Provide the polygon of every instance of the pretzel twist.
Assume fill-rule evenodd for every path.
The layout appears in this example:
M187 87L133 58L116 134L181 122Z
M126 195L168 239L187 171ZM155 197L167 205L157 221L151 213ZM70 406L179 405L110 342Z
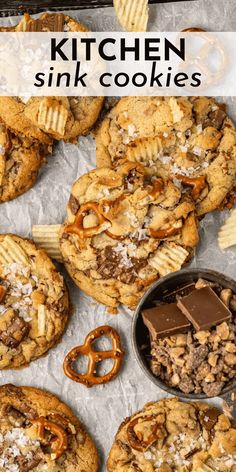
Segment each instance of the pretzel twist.
M129 424L127 428L127 434L129 443L132 448L140 452L143 452L155 442L159 438L161 429L158 421L155 422L151 428L151 433L149 437L145 440L143 438L141 434L134 431L135 426L136 426L143 418L144 422L151 421L151 423L154 419L158 420L157 419L155 415L150 415L150 416L134 418Z
M50 446L53 452L50 457L57 459L61 457L63 453L67 450L68 446L68 439L67 434L64 428L53 422L48 420L44 417L40 417L35 420L30 420L31 423L37 427L38 431L39 440L44 441L45 437L46 430L53 434L57 438L52 438L50 441Z
M120 369L122 360L124 353L121 347L120 335L117 333L115 329L109 326L101 326L90 332L86 337L83 345L74 348L66 355L63 366L65 374L72 380L82 384L89 388L95 385L104 384L111 381L118 373ZM94 341L104 335L106 335L110 337L112 341L112 350L104 351L94 351L92 345ZM96 376L96 365L106 359L114 359L114 363L112 369L104 375L100 376ZM88 369L86 373L82 374L76 371L71 365L81 356L88 356Z
M100 211L99 204L92 202L88 202L81 206L79 210L76 215L74 222L66 227L64 230L65 233L73 233L78 235L82 239L92 237L102 232L104 223L109 223L107 219L102 215ZM98 220L98 225L93 226L88 228L83 228L83 222L84 218L91 210L96 216Z
M199 196L201 192L205 187L206 185L206 181L205 176L201 176L193 178L192 178L178 174L174 176L176 178L182 182L185 185L192 187L192 192L191 192L194 199L197 199Z

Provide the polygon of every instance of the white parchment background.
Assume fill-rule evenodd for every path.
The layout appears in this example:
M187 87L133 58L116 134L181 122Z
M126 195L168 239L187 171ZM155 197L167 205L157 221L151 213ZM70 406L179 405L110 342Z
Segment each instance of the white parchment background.
M0 373L0 383L14 383L18 385L30 385L46 389L60 396L62 400L69 404L87 427L96 442L100 456L100 472L106 472L105 461L116 431L123 418L142 407L145 402L159 399L167 394L154 386L143 374L136 362L131 348L130 333L131 315L122 308L117 316L107 314L105 308L93 302L86 296L67 278L71 296L75 309L73 316L60 344L45 357L31 364L28 368L17 371L8 371ZM28 193L13 201L0 206L0 232L15 232L24 236L30 236L32 224L49 224L62 222L65 215L65 208L73 181L78 177L95 166L95 148L93 139L89 137L80 139L78 146L62 143L57 144L53 155L49 158L48 165L43 168L37 183ZM82 344L85 336L89 331L103 324L110 324L119 330L126 355L122 370L116 380L109 384L88 389L82 385L74 383L63 375L62 364L65 354L75 345ZM151 7L150 29L154 31L173 31L194 26L202 27L212 31L236 31L236 0L198 0L194 2L171 3ZM227 213L215 213L207 216L201 224L201 240L192 266L216 269L236 278L236 246L223 254L217 246L217 232ZM119 30L112 8L105 9L81 12L71 12L72 16L80 18L94 31ZM231 117L236 120L236 98L227 100ZM0 22L6 25L16 19L5 19Z

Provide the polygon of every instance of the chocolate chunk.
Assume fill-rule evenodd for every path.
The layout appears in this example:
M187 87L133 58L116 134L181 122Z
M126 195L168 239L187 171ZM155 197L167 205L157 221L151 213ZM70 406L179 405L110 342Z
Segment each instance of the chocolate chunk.
M151 338L153 341L157 339L173 335L178 333L182 333L190 328L191 325L184 315L180 311L175 303L167 304L152 308L146 309L142 311L142 315L143 321L149 330Z
M204 428L208 431L210 431L214 427L218 420L218 418L221 414L221 411L215 408L209 408L208 410L202 413L201 418L201 422Z
M196 283L192 282L190 283L189 283L180 287L178 287L174 290L163 294L163 300L166 302L170 303L174 303L177 299L185 296L195 289L195 284Z
M12 318L9 325L6 330L0 332L0 341L8 347L12 348L16 348L21 342L28 334L30 329L29 324L17 315L15 314Z
M177 301L177 306L192 324L197 331L201 330L205 330L220 323L224 321L230 320L232 315L230 311L224 304L211 288L208 286L201 289L197 289L193 291L188 295Z
M75 215L76 215L80 207L79 201L76 198L72 193L70 196L68 205L70 209L74 216Z
M63 32L64 30L64 15L62 14L47 14L42 17L36 20L32 19L27 23L26 28L26 32Z

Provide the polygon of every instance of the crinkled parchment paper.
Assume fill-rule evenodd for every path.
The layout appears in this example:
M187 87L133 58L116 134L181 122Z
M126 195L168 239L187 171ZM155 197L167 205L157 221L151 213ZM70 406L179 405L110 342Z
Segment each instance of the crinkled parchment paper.
M7 371L0 373L0 383L14 383L18 385L30 385L46 389L60 396L62 400L69 404L84 423L92 435L98 447L101 459L100 471L105 472L105 461L119 425L124 418L142 407L146 402L166 396L165 392L153 385L143 374L135 360L131 345L131 314L122 308L117 316L108 315L104 307L95 303L78 289L67 276L71 298L75 308L72 318L60 344L50 351L48 355L32 363L28 368L17 371ZM78 145L58 143L52 156L48 159L48 163L41 171L37 184L28 193L13 201L0 206L0 232L14 232L24 236L30 236L32 224L50 224L62 222L65 216L65 209L72 183L81 175L95 166L95 146L92 137L81 138ZM87 333L96 327L105 324L110 324L121 333L122 343L126 354L122 369L116 380L104 386L99 386L89 389L79 384L74 383L64 376L62 365L65 354L74 346L82 343ZM236 23L236 0L201 0L193 2L185 2L152 6L150 26L152 30L173 31L192 26L200 26L212 31L235 31ZM216 212L205 217L201 224L201 241L191 266L215 269L236 278L236 246L222 254L217 245L217 233L228 212ZM81 12L71 12L71 16L78 17L93 30L119 30L113 10L113 8ZM227 100L231 117L236 120L236 97ZM1 22L7 24L16 20L8 18ZM219 398L214 403L220 403Z

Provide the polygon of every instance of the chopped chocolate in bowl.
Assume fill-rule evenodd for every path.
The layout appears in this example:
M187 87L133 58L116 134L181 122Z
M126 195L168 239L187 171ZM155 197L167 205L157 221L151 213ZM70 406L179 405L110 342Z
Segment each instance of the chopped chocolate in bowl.
M214 397L225 393L233 388L236 374L236 312L235 308L236 290L236 283L223 275L212 271L193 269L189 269L166 277L151 287L138 306L133 323L133 344L138 361L149 378L159 386L171 393L191 398Z

